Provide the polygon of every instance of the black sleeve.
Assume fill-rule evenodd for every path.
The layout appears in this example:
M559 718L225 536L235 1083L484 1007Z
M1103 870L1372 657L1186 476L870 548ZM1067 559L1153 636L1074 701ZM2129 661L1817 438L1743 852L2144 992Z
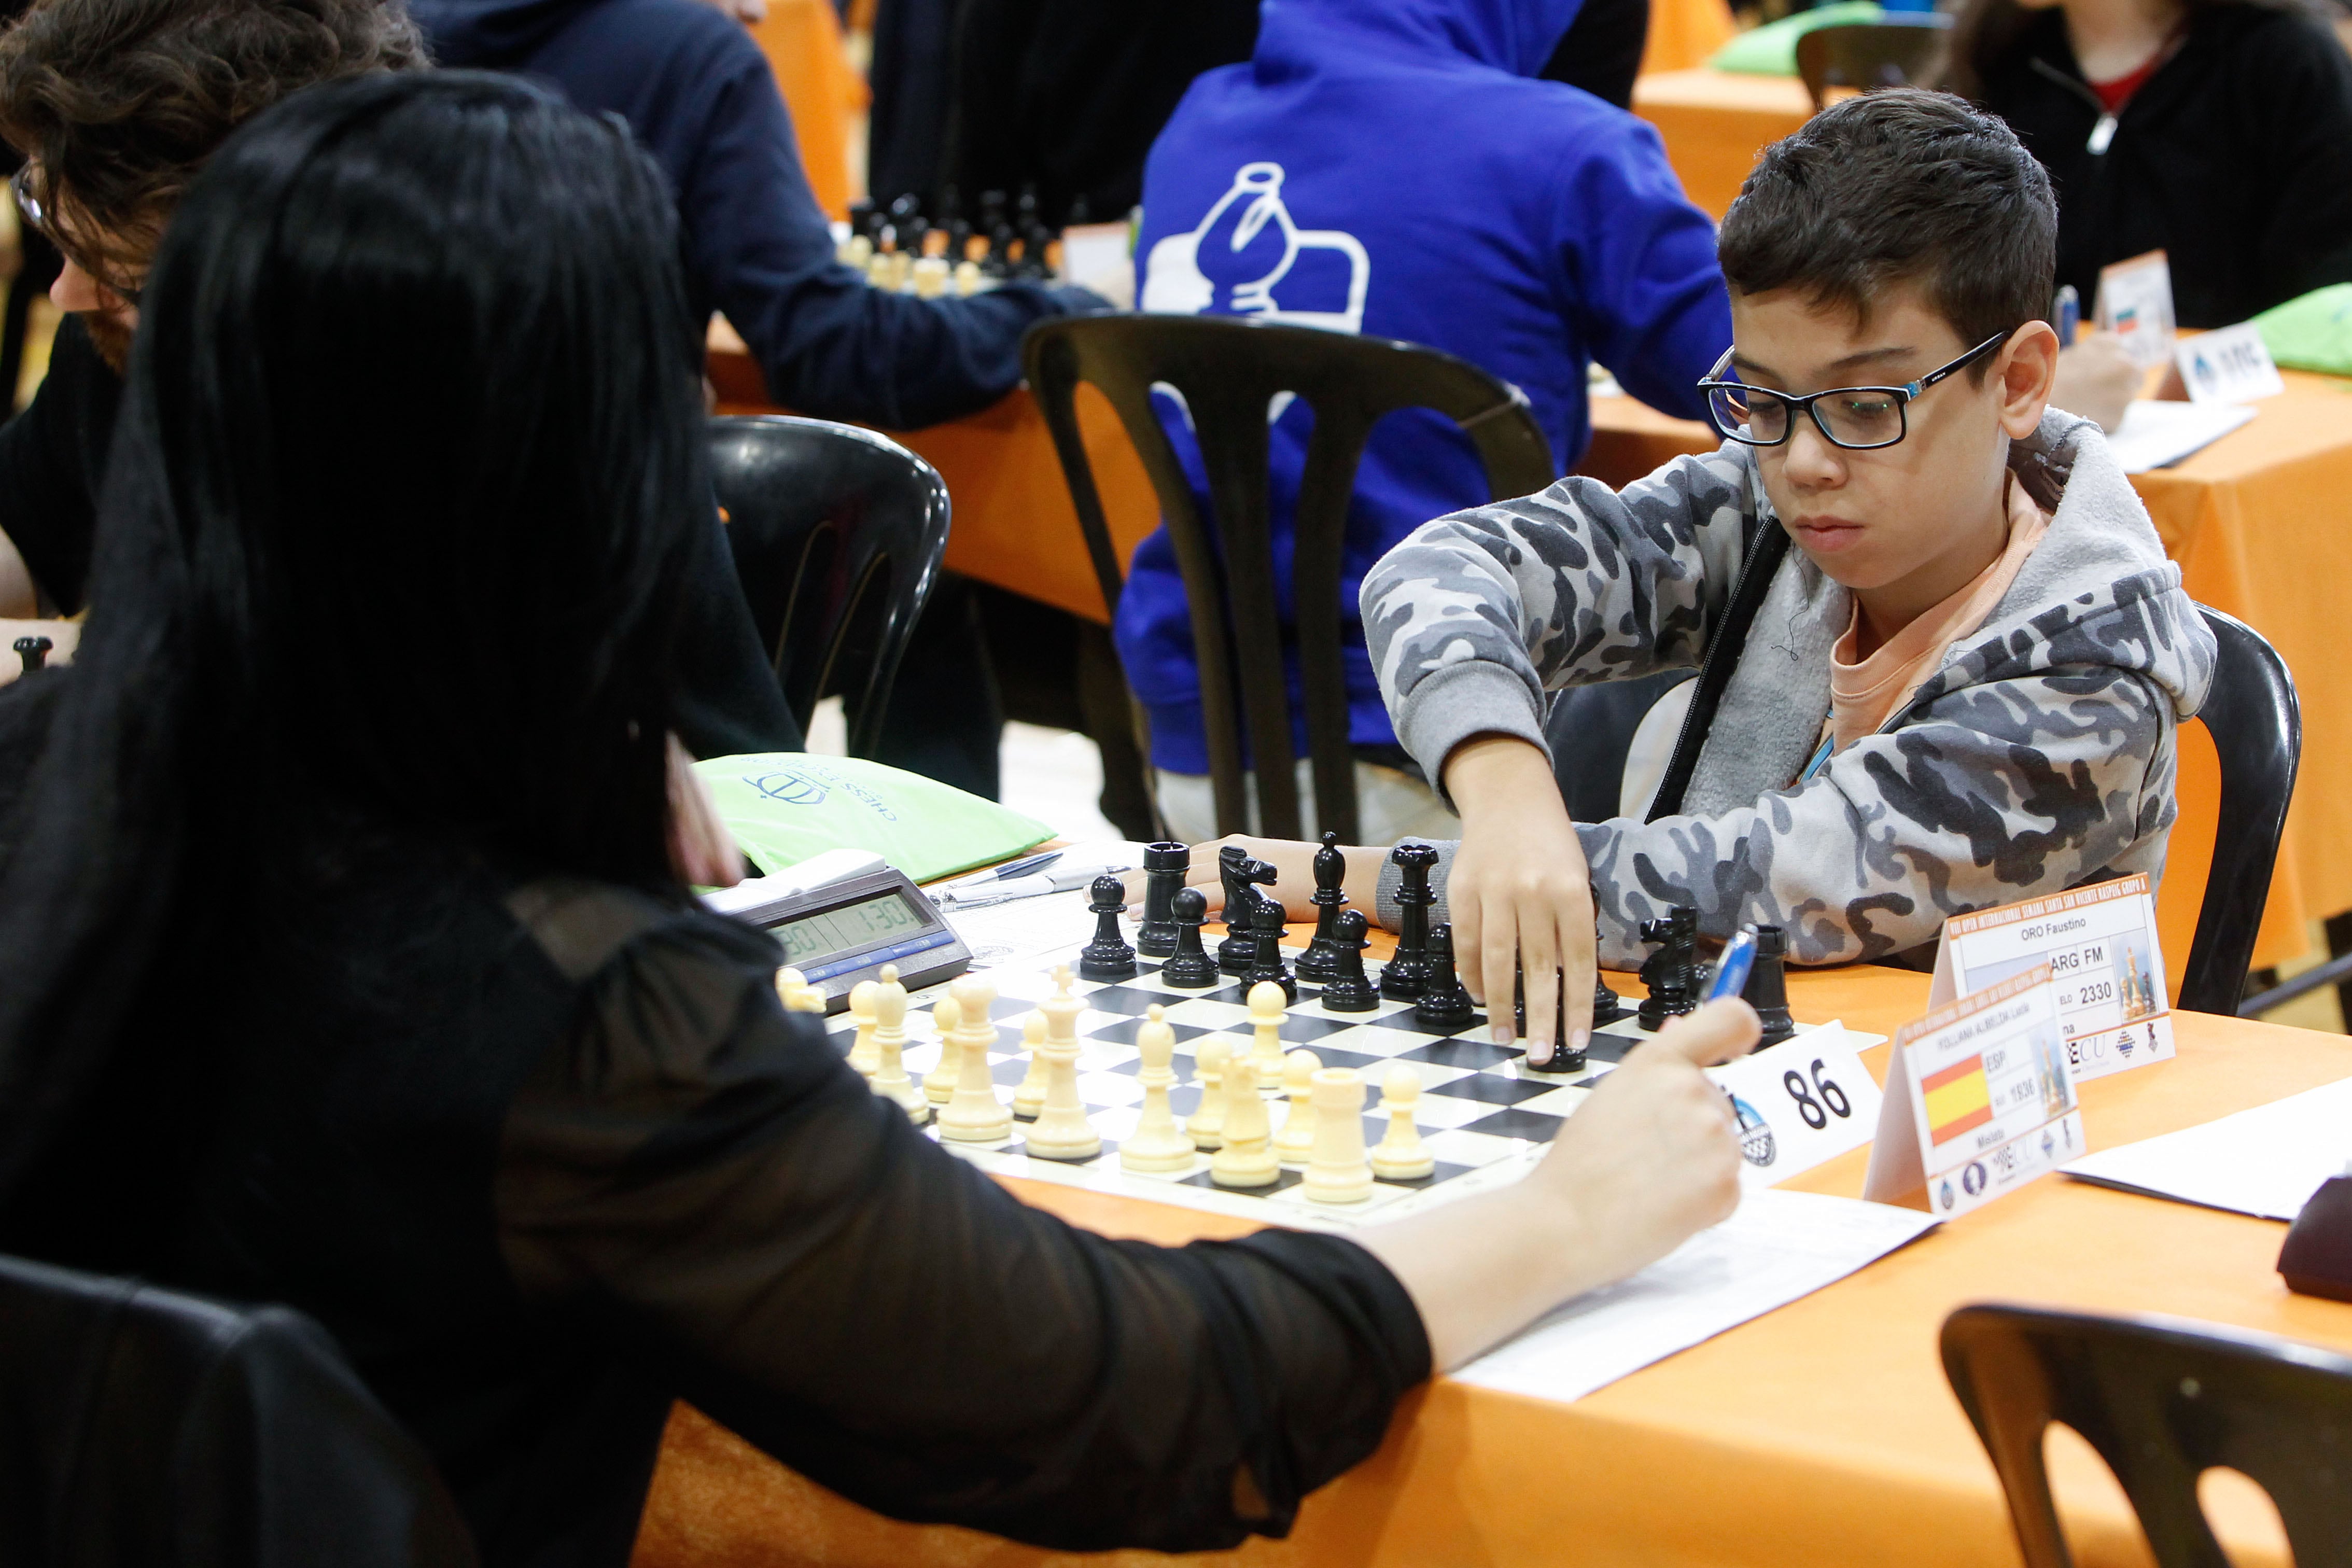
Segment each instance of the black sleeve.
M2283 14L2263 27L2263 47L2242 50L2233 89L2268 120L2265 162L2282 173L2263 232L2250 235L2262 282L2253 308L2265 308L2333 283L2352 281L2352 59L2323 22Z
M540 1304L600 1307L677 1369L678 1394L815 1481L900 1520L953 1522L1062 1550L1228 1548L1253 1532L1283 1533L1305 1493L1374 1451L1399 1396L1430 1373L1430 1350L1412 1300L1382 1265L1351 1241L1288 1231L1171 1249L1099 1237L1033 1208L916 1131L898 1105L877 1098L805 1017L786 1017L772 994L773 950L763 939L710 917L687 916L635 939L596 973L583 1032L538 1069L509 1114L497 1185L502 1247L520 1289Z
M1581 89L1621 109L1630 109L1632 92L1645 47L1650 16L1649 0L1586 0L1540 74L1541 78Z
M762 647L735 568L730 546L714 505L688 580L687 618L677 650L680 680L677 728L682 744L697 759L804 749L803 731L786 701L767 652Z
M0 528L18 550L43 596L63 615L82 609L91 556L97 496L101 485L121 391L121 381L100 355L79 318L68 315L56 331L47 372L30 405L0 428Z

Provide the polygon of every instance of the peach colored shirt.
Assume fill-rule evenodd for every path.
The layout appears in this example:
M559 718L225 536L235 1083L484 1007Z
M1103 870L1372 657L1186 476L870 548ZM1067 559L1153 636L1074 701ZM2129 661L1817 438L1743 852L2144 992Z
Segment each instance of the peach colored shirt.
M1982 626L2047 529L2050 520L2013 480L2004 480L2009 538L2003 551L1984 570L1948 598L1925 612L1858 663L1854 658L1859 631L1859 606L1832 653L1832 705L1827 729L1837 751L1876 731L1938 669L1952 643Z

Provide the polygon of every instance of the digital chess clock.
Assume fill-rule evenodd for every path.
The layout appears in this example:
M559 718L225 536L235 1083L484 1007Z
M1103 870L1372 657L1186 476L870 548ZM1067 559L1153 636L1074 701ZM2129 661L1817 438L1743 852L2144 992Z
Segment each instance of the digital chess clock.
M795 889L770 900L740 903L727 911L767 931L783 950L784 963L799 971L806 983L824 993L828 1015L845 1010L850 990L860 981L877 978L883 965L896 964L900 983L914 992L962 973L971 964L971 954L927 895L900 871L887 866L812 889Z

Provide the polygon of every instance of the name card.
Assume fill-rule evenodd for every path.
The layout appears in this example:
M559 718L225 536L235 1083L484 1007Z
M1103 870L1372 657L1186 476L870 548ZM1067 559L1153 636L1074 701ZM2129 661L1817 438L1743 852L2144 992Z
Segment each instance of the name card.
M2172 1058L2175 1053L2167 982L2148 879L2144 873L1947 920L1941 939L1930 997L1931 1008L1983 989L2040 963L2048 963L2055 978L2061 1027L2072 1076L2079 1082Z
M1941 1219L1967 1213L2083 1154L2087 1149L2059 1025L2058 986L2047 963L2041 964L1936 1010L1898 1032L1891 1048L1889 1076L1864 1194L1868 1199L1927 1210Z
M2284 393L2284 384L2259 330L2250 322L2200 333L2177 342L2173 356L2191 401L2198 404L2238 405Z
M1870 1141L1879 1121L1882 1094L1873 1077L1859 1060L1853 1036L1836 1022L1707 1071L1730 1100L1740 1130L1743 1187L1769 1186Z
M2171 356L2175 337L2174 304L2167 253L2158 249L2103 267L2096 299L2095 319L2101 328L2117 335L2135 363L2144 370L2162 364Z

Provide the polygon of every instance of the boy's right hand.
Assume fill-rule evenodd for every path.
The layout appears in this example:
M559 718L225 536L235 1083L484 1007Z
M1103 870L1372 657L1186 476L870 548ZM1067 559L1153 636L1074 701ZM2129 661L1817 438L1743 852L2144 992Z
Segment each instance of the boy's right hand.
M1442 775L1463 819L1463 838L1448 873L1446 888L1459 973L1475 998L1486 1006L1496 1043L1512 1044L1515 978L1522 973L1530 1060L1539 1067L1550 1059L1559 997L1565 1005L1565 1037L1573 1050L1589 1039L1596 969L1594 913L1585 858L1548 761L1538 748L1517 737L1486 735L1463 742L1446 758Z

